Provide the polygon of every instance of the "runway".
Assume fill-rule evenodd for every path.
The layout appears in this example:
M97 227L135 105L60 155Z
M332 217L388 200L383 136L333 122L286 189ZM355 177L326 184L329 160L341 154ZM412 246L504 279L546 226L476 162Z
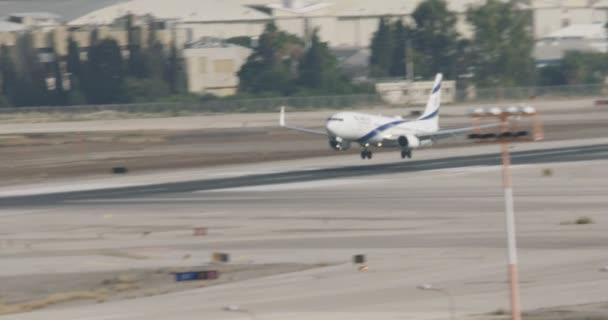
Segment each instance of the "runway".
M362 165L339 167L333 167L316 170L296 171L254 175L163 184L153 184L144 186L76 192L16 197L0 198L0 206L6 207L33 206L44 206L81 200L93 200L139 198L146 202L154 202L154 198L160 195L167 194L184 193L256 186L296 183L346 178L364 178L393 173L419 172L444 169L499 165L501 160L499 154L486 155L460 156L418 161L402 161L386 164L374 164L373 160ZM598 160L608 158L608 144L599 145L516 152L512 153L512 164L517 165Z
M184 288L169 294L129 293L136 298L110 298L104 303L78 303L4 317L11 320L76 319L158 320L165 319L246 319L245 315L222 312L225 305L238 305L256 313L256 319L313 319L330 320L355 319L443 319L446 315L446 297L415 289L419 283L429 283L449 291L455 298L458 319L479 319L498 309L508 309L501 167L496 145L446 149L429 149L415 154L417 160L401 161L394 153L380 154L371 161L363 161L350 155L336 157L246 165L181 173L182 182L166 182L159 173L152 183L122 187L110 178L107 189L69 192L0 198L0 283L20 283L31 276L60 287L72 281L52 282L57 276L85 278L101 272L115 273L208 266L213 252L228 252L232 257L229 265L245 270L253 265L266 271L265 277L235 278L217 286ZM516 145L512 153L523 310L608 301L608 277L597 270L608 264L605 247L608 242L607 194L608 190L608 145L605 141L581 146L581 141ZM351 261L353 254L366 254L369 271L361 273ZM278 274L276 264L300 264L309 270ZM7 299L26 287L0 286L0 295ZM192 236L193 227L206 227L209 233L203 237ZM576 225L572 221L584 215L595 222L589 225ZM166 274L166 282L173 286L172 274ZM551 176L543 176L543 169L551 169Z

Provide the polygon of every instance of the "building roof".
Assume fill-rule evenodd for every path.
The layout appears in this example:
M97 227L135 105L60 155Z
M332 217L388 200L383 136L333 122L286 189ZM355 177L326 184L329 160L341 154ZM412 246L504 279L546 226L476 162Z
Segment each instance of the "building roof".
M97 24L109 24L114 20L129 13L140 15L150 14L161 19L176 19L187 22L242 21L250 21L269 20L271 16L263 11L252 8L260 7L274 10L277 16L288 14L329 15L340 17L354 17L396 15L410 15L423 0L272 0L175 0L169 1L149 0L4 0L0 2L0 11L8 15L14 12L48 12L60 15L72 25ZM448 0L448 5L451 10L463 14L470 6L483 4L486 0ZM543 5L555 4L556 0L533 0L534 4ZM559 0L568 3L585 1L589 0Z
M417 7L424 0L412 0L408 1L398 0L376 0L372 1L368 0L327 0L336 4L332 7L333 15L345 17L372 16L397 15L408 15L414 12ZM447 1L449 10L459 13L465 13L470 6L485 4L485 0L451 0Z
M13 17L25 18L46 19L55 19L57 20L62 18L58 15L53 13L47 12L20 12L18 13L11 13L10 16Z
M599 0L593 4L592 7L597 8L608 8L608 0Z
M543 37L542 39L606 39L606 30L603 23L594 23L592 24L577 24L569 26L551 33Z
M534 56L537 61L544 61L542 62L560 60L564 57L566 52L570 51L593 52L606 53L608 49L608 43L604 40L571 39L564 41L557 41L549 43L538 42L534 50Z
M150 14L161 19L176 19L188 22L234 21L244 20L253 21L271 19L270 15L253 7L264 7L278 11L274 13L280 15L279 12L314 15L315 14L341 16L365 16L406 15L411 14L422 0L376 0L372 1L368 0L176 0L168 1L148 0L48 0L52 2L61 2L78 1L82 3L87 3L94 1L101 2L95 8L89 4L88 7L96 9L87 12L75 19L69 19L72 25L93 24L110 24L114 19L129 13L140 15ZM448 5L451 10L461 13L466 12L469 6L482 4L486 0L449 0Z
M264 6L274 10L284 11L295 14L305 14L311 12L317 11L334 5L330 2L316 2L300 0L282 0L284 1L268 4Z
M186 49L198 49L221 48L227 48L232 47L245 48L232 43L228 43L222 39L213 37L203 37L198 40L190 42L186 44Z
M22 31L26 29L26 28L27 27L22 24L9 22L5 18L1 18L0 21L0 32L11 32Z
M236 21L243 20L247 21L258 20L268 20L269 16L257 10L244 5L240 1L218 0L175 0L169 1L147 0L131 0L131 1L115 4L86 14L70 22L71 25L97 24L108 24L117 18L130 13L138 15L143 15L148 14L161 19L176 19L184 22L219 21Z
M115 3L127 1L128 0L30 0L26 1L20 0L7 0L5 1L0 1L0 11L5 15L10 15L16 12L48 12L60 15L62 17L68 21L93 11Z
M587 0L531 0L531 7L536 9L545 8L543 9L552 8L589 8L593 3L593 1Z

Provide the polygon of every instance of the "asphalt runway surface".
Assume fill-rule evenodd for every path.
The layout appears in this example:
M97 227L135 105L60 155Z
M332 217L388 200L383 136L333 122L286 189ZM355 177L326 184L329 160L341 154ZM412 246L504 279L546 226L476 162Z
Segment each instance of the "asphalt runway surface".
M504 229L504 203L498 145L491 144L454 148L420 150L411 161L401 160L398 153L378 153L374 160L362 160L355 154L191 170L94 177L87 179L44 182L39 187L24 185L0 192L5 197L0 199L0 295L27 290L20 280L32 275L46 280L44 289L61 293L73 289L52 281L57 274L87 279L90 274L209 266L213 252L230 253L230 266L245 268L263 266L268 276L235 279L223 284L150 296L128 292L134 299L80 302L50 306L38 311L7 316L10 320L87 320L237 319L239 315L223 312L225 305L237 305L254 311L259 319L375 319L390 320L405 319L434 320L446 318L446 300L440 295L415 289L421 282L451 291L457 302L457 316L461 319L494 319L488 314L500 309L508 310ZM599 270L608 264L605 247L608 242L607 193L608 138L513 144L512 155L522 300L522 309L527 310L607 302L608 277ZM282 274L271 266L290 263L313 267L307 270ZM352 262L353 254L366 254L369 270L363 273ZM194 227L207 227L207 236L192 236ZM577 225L574 221L584 215L594 222L588 225Z
M303 182L319 181L342 178L369 177L383 174L417 172L444 169L497 165L501 163L500 154L451 157L417 161L406 161L394 163L373 165L373 160L361 165L313 170L295 171L267 174L257 174L235 177L130 187L87 191L0 198L0 206L4 207L37 206L46 206L60 204L69 204L74 202L86 200L90 203L112 199L118 199L137 198L146 203L153 203L158 195L162 195L256 186ZM598 145L515 152L511 154L513 165L599 160L608 158L608 144Z

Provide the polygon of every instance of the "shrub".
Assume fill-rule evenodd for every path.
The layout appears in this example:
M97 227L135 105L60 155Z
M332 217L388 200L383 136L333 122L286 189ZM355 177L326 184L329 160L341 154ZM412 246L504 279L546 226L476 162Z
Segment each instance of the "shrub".
M587 217L581 217L577 219L576 222L577 225L582 225L593 224L594 222L591 218Z

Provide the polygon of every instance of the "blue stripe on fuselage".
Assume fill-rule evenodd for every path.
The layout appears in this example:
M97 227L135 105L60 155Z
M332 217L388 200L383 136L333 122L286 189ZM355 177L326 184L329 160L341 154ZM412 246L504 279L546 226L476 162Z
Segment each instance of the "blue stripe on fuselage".
M384 131L388 129L406 122L408 122L404 120L398 120L400 121L396 121L388 123L378 127L361 138L357 140L358 142L362 143L367 142L374 137Z

